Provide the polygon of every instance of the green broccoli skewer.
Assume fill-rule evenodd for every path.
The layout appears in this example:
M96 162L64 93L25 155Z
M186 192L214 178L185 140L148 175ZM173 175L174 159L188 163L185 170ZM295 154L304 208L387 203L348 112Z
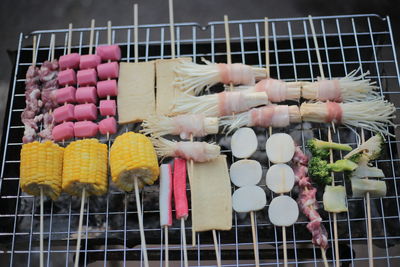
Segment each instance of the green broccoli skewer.
M311 153L314 157L327 158L329 155L329 149L347 151L351 151L352 149L350 145L337 143L324 141L314 138L307 141L307 148L309 149Z
M329 163L325 160L324 160L319 157L312 157L309 162L308 169L309 174L313 181L321 185L331 184L332 182L331 172L336 172L353 171L359 166L350 160L345 159L341 160L337 160L337 161L333 163Z

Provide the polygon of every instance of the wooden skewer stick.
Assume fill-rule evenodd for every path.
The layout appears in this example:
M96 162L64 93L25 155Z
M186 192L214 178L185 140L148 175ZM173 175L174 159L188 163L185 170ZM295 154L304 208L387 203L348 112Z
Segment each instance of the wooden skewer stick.
M144 231L143 223L142 212L139 194L139 190L137 178L134 179L135 194L137 209L138 219L140 231L141 243L143 255L144 265L145 267L149 267L147 252L145 236Z
M316 34L313 22L312 17L313 16L309 15L309 21L313 37L314 44L315 46L318 63L321 79L325 79L324 71L323 69L322 62L319 50L318 42L316 36ZM339 248L338 235L337 222L337 218L336 213L333 213L334 230L335 260L335 266L339 266L340 262ZM331 129L331 127L328 127L328 142L332 142ZM330 149L330 163L333 163L333 156L332 149ZM335 184L334 178L334 174L335 173L331 172L332 180L332 186L336 185Z
M168 226L166 226L168 225L164 226L165 244L165 267L169 267L169 241L168 230Z
M76 251L75 262L74 266L77 267L79 266L79 258L80 254L81 238L82 230L83 218L84 208L86 197L86 191L85 186L82 190L81 203L80 212L78 229L77 240Z
M44 199L43 193L43 189L41 185L40 187L40 267L43 267L44 265L44 239L43 235L44 229L44 223L43 218L44 214L44 210L43 197Z
M372 267L374 266L373 253L372 235L372 231L371 212L370 198L370 194L368 191L366 194L367 215L367 236L368 250L369 266ZM364 130L365 129L361 128L361 140L363 144L365 141L365 137ZM365 179L368 179L368 177L365 177Z
M138 63L139 61L138 44L138 4L134 4L134 57L135 63Z
M183 252L184 262L184 266L187 267L189 266L188 262L187 249L186 241L185 224L185 219L183 218L181 218L181 230L182 240Z
M174 23L174 19L173 4L173 0L169 0L169 11L170 29L171 47L171 58L175 58L175 38Z
M108 45L111 45L112 41L111 26L112 28L111 21L108 21L107 26L107 33ZM110 134L108 131L106 135L108 141L110 138ZM107 100L110 100L110 95L107 95ZM106 118L108 118L111 116L107 115ZM108 63L112 62L110 61L112 60L108 60ZM110 80L110 78L106 79L109 80Z
M264 20L265 40L265 51L266 71L266 75L267 79L270 78L270 67L269 48L269 29L268 22L269 22L267 17L266 16ZM282 238L283 248L284 262L284 266L287 267L288 265L287 246L286 232L286 228L284 225L282 228ZM272 128L273 127L269 126L269 136L273 135L272 134ZM282 194L281 194L279 195L284 195Z

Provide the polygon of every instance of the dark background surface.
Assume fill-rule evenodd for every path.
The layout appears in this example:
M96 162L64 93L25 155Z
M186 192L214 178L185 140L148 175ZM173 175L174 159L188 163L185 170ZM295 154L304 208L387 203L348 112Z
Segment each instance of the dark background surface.
M5 104L11 78L12 62L8 52L17 49L18 37L19 33L29 33L35 30L44 30L66 28L68 23L72 22L75 27L88 27L91 19L96 19L96 25L105 25L108 20L112 21L113 25L125 25L132 24L133 16L132 6L134 1L116 0L97 1L91 0L67 0L63 1L45 0L39 1L17 0L1 0L0 5L0 34L1 38L0 47L0 105L0 130L2 129ZM395 41L400 37L400 0L338 0L334 1L318 0L269 0L249 0L245 1L219 0L214 1L208 0L174 0L175 22L197 22L201 24L205 24L210 21L216 21L223 20L223 15L228 14L230 19L260 19L266 16L272 18L278 18L306 16L310 14L314 16L323 15L374 13L384 16L390 15L394 31ZM139 24L168 23L168 0L136 0L139 5Z

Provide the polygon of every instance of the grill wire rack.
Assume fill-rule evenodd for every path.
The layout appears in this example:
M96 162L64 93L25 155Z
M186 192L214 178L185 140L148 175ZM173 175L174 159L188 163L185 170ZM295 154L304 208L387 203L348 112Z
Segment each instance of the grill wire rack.
M0 193L0 248L4 266L36 266L39 260L39 201L37 197L27 195L19 189L19 154L23 132L20 115L25 105L24 92L25 73L31 63L32 53L32 36L36 34L38 39L37 59L38 65L50 58L50 34L56 34L55 58L66 53L67 28L51 31L35 31L26 36L21 33L16 54L14 75L11 83L2 142ZM352 70L361 67L363 71L371 71L369 77L376 82L382 95L399 107L399 88L400 80L390 18L372 14L340 16L313 17L325 72L327 78L342 77ZM90 197L86 203L80 263L85 266L97 261L106 266L126 266L142 259L134 195L118 191L111 183L109 192L105 197ZM384 171L388 192L384 198L371 198L374 256L376 266L400 266L400 208L399 193L400 189L398 139L388 136L385 145L385 154L374 163ZM270 19L270 37L271 77L288 81L315 80L319 74L315 50L307 17L306 18ZM63 194L58 201L45 200L44 214L45 266L71 266L74 256L76 235L78 224L80 199ZM336 175L336 183L345 185L347 189L349 211L338 215L341 266L367 266L366 202L361 198L352 198L349 183L343 175ZM213 62L226 62L226 54L223 21L216 21L203 26L196 23L175 23L177 56L190 57L199 63L202 56ZM229 21L231 31L232 61L265 67L264 25L264 20ZM247 215L233 213L233 229L227 232L219 231L217 236L223 266L254 266L250 220ZM158 185L146 187L141 193L145 232L151 266L163 266L163 233L159 226L158 189ZM267 207L256 213L256 230L258 236L261 266L283 265L281 229L272 225L268 219L267 212L268 204L274 197L262 181L260 186L267 192ZM307 220L302 214L296 223L287 229L288 258L290 266L322 266L320 250L311 244L311 237L306 228ZM169 24L139 25L139 61L145 61L170 57ZM189 262L191 266L216 266L211 233L197 233L197 246L191 247L191 218L186 223ZM273 132L289 132L298 144L304 146L304 141L312 136L327 140L327 125L304 123ZM122 48L122 61L133 61L133 26L112 26L112 40ZM181 267L183 259L179 223L175 222L170 229L170 261ZM88 53L89 28L73 29L73 41L72 52ZM357 140L354 131L360 133L360 129L337 128L332 140L356 146ZM252 157L262 163L264 174L268 166L264 145L267 137L267 130L256 128L260 148ZM229 136L215 135L203 139L217 142L230 163L235 161L229 147ZM333 247L333 221L330 215L319 208L329 236L329 246ZM106 43L106 27L95 27L95 45ZM128 130L138 130L140 125L119 126L119 134ZM333 265L334 256L332 250L328 249L328 261ZM110 146L116 136L112 136L110 140L100 139ZM295 188L290 195L296 199L298 193ZM223 87L215 86L211 91L220 91ZM316 198L322 200L322 187ZM188 199L191 191L188 186ZM338 159L342 154L335 154Z

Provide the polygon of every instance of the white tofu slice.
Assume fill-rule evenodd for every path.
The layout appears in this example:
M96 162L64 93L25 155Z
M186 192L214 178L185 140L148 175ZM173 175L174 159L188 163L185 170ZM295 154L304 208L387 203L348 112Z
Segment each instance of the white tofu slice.
M272 163L285 163L290 161L293 157L295 150L295 146L293 138L289 135L284 133L276 133L278 134L274 134L269 137L266 143L266 152L269 159Z
M240 188L236 190L232 196L232 206L235 211L241 213L260 210L264 208L266 204L266 196L264 191L261 187L253 185L249 185Z
M232 153L236 158L247 158L251 156L257 149L258 143L257 137L253 129L246 127L244 127L239 129L232 135L231 143L231 147Z
M294 224L297 220L299 215L299 209L297 204L295 200L288 196L283 195L277 197L272 200L269 206L268 213L269 219L274 225L279 226L290 226Z
M232 183L239 187L245 186L248 185L254 185L258 184L261 179L262 175L262 169L261 165L258 161L254 160L250 160L244 159L245 160L240 160L233 163L230 168L230 176Z
M294 185L295 181L295 175L292 168L286 164L276 164L271 166L267 172L266 177L266 184L268 188L272 191L277 194L286 193L291 191Z

